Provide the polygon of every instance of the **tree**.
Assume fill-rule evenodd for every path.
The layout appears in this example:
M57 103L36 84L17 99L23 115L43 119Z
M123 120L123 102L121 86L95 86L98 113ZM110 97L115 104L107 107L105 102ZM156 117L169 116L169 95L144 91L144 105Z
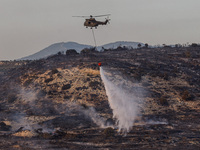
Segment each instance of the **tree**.
M63 53L59 52L58 51L57 55L61 55Z
M138 47L139 48L141 48L141 44L139 42Z
M74 49L70 49L66 51L66 55L74 55L78 54L76 50Z
M95 47L91 48L84 48L83 51L82 49L80 53L83 54L94 52L98 52L97 51Z
M192 42L191 47L198 47L198 44L197 43L193 43Z
M149 48L147 47L149 46L147 42L145 45L145 48Z

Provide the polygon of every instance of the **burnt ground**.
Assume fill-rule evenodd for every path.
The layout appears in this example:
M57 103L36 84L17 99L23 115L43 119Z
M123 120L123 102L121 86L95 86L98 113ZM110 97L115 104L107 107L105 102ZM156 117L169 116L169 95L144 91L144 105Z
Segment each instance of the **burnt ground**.
M191 47L183 47L181 48L157 48L149 49L145 48L129 50L123 49L119 49L103 52L96 52L73 55L55 55L42 60L33 61L7 62L0 65L0 80L1 84L0 89L0 149L200 149L200 143L200 83L200 49ZM130 83L137 83L145 92L143 96L144 102L141 109L141 113L136 120L130 132L125 135L117 131L117 128L111 128L94 121L94 118L101 120L105 123L109 122L114 124L115 120L112 117L112 110L110 109L104 86L100 77L99 71L98 62L102 62L104 68L114 73L112 74L113 78L121 76Z

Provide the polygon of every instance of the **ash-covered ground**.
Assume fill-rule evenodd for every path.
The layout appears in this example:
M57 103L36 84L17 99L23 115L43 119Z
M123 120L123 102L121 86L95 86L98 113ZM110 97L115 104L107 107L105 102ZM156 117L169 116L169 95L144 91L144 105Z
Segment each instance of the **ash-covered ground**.
M189 47L173 48L165 47L167 48L144 48L128 50L125 48L120 48L103 52L87 52L80 54L73 54L67 53L67 55L58 54L41 60L31 61L0 62L0 149L88 149L200 149L200 143L200 48ZM102 62L102 65L108 73L110 80L117 82L126 81L126 84L123 85L125 89L141 89L142 94L140 110L135 117L133 126L128 133L119 132L117 125L117 119L113 117L113 111L110 106L100 74L98 62ZM119 111L125 106L118 106Z

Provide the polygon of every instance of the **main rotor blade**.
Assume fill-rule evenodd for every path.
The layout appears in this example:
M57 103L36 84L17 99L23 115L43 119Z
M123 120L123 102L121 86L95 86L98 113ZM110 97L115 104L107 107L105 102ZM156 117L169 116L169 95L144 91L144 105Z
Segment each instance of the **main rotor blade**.
M78 17L87 18L91 16L71 16L74 17Z
M94 17L101 17L106 16L110 16L112 14L105 14L107 15L103 15L93 16Z

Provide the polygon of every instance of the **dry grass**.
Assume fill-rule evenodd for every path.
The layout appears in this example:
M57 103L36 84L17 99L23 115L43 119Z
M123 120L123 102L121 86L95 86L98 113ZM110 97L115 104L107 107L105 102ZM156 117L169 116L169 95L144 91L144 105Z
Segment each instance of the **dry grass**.
M22 137L31 137L38 136L36 134L31 131L27 130L19 132L18 132L14 134L13 135L13 136Z
M79 71L89 75L99 75L100 73L100 71L98 70L94 70L90 68L84 68L86 69L82 69Z

